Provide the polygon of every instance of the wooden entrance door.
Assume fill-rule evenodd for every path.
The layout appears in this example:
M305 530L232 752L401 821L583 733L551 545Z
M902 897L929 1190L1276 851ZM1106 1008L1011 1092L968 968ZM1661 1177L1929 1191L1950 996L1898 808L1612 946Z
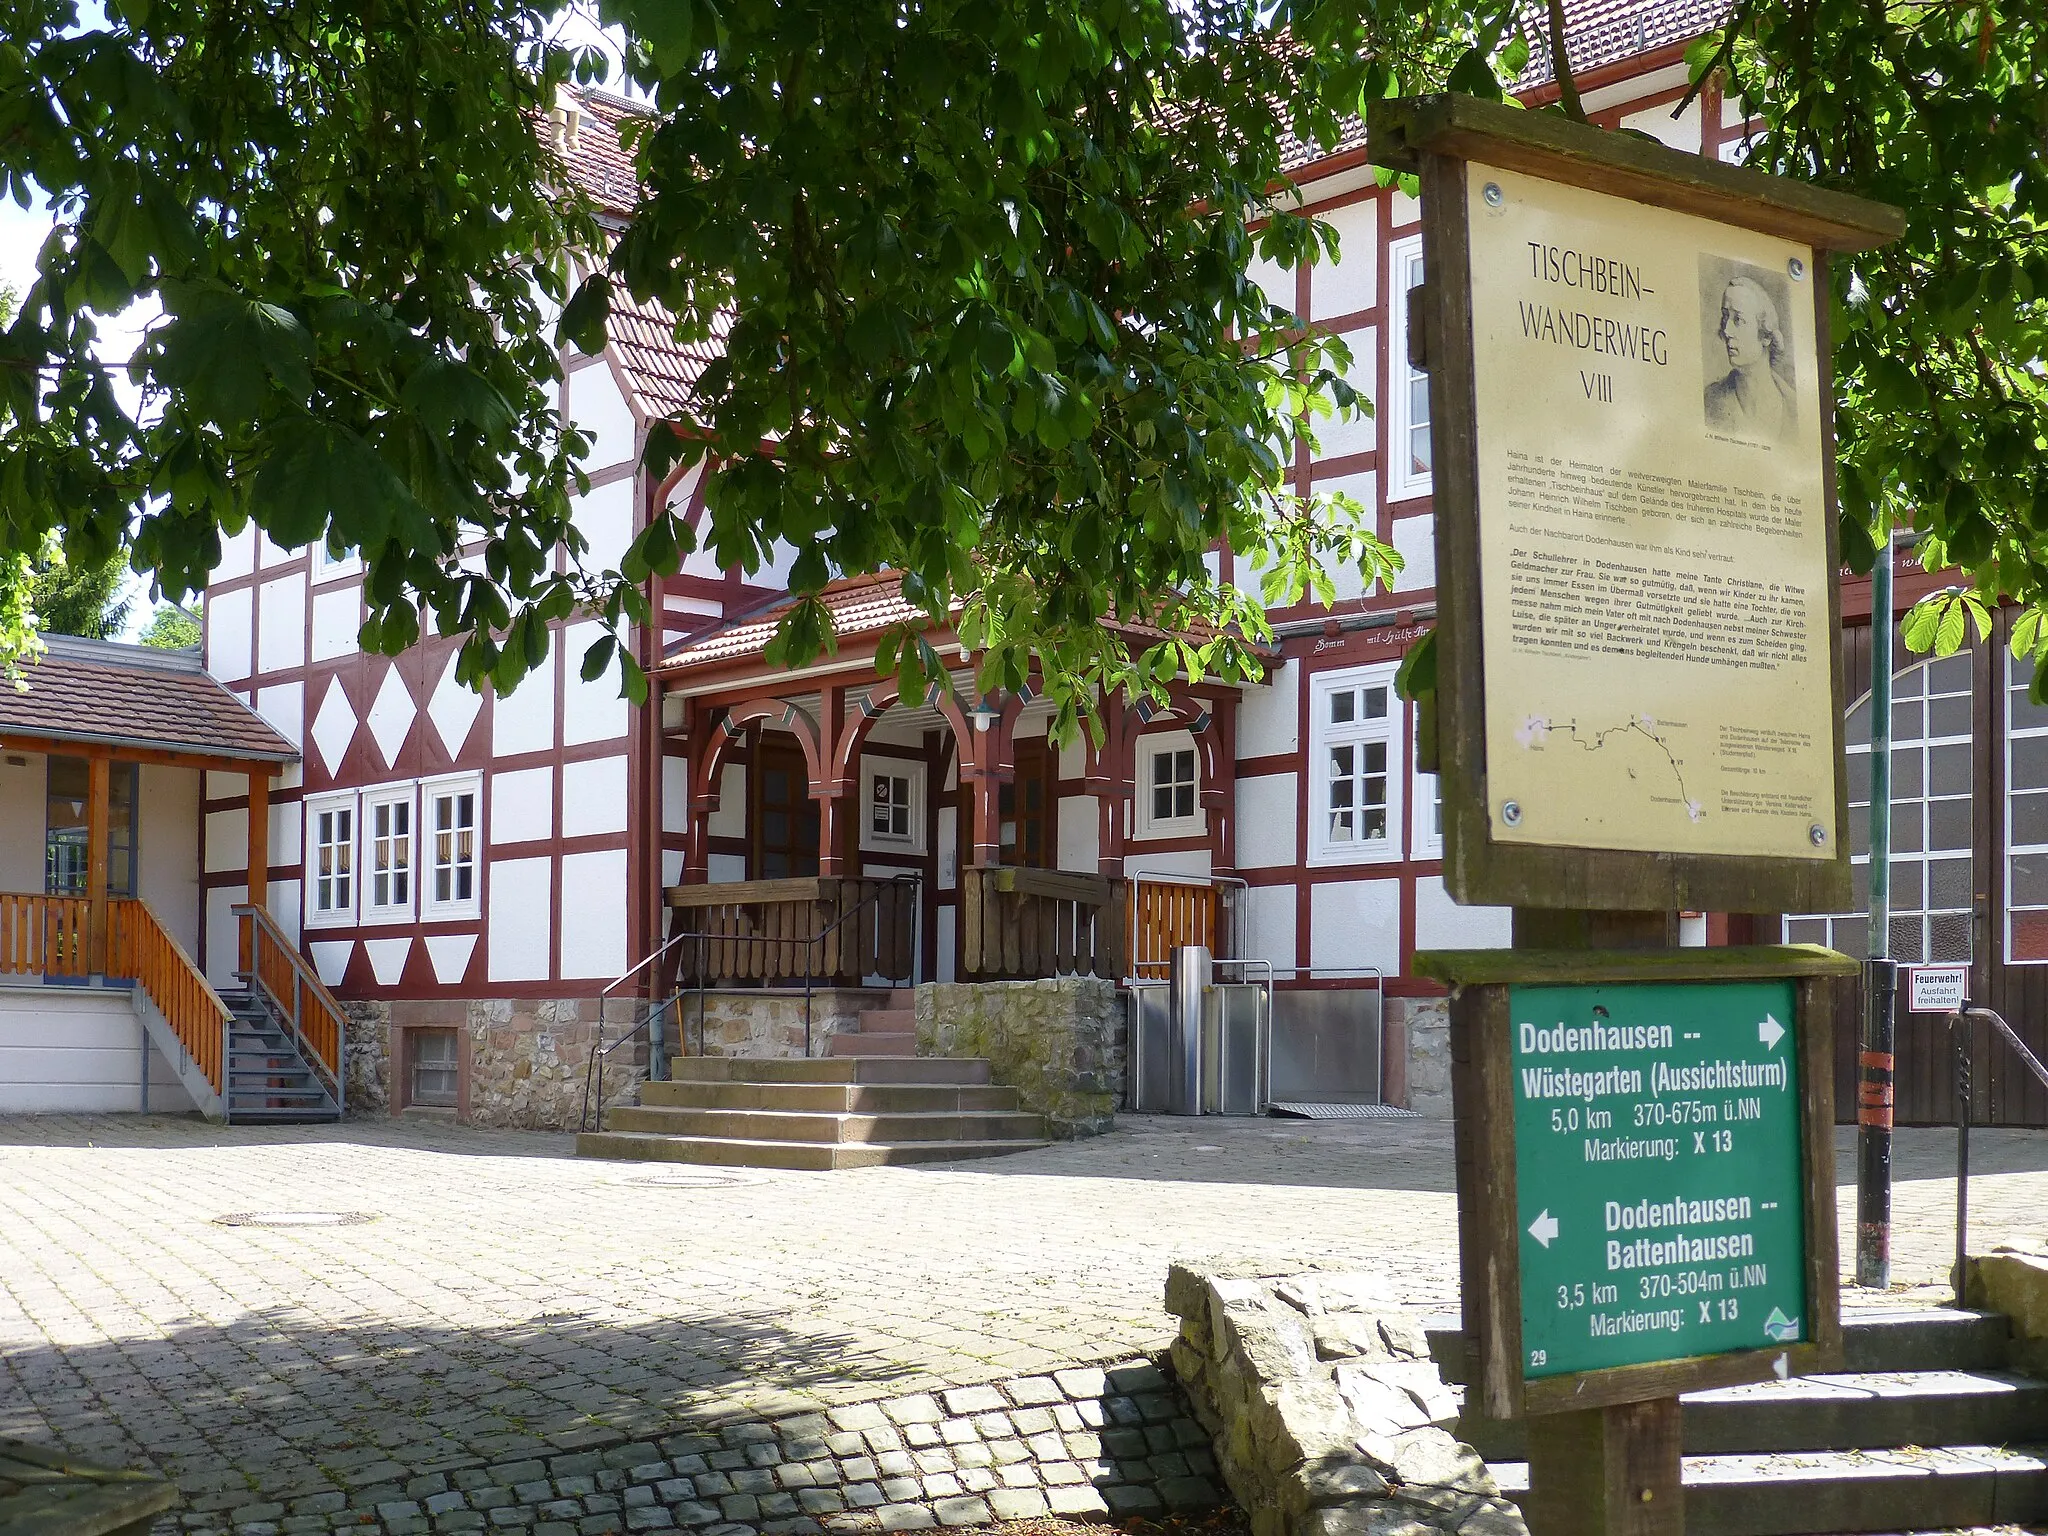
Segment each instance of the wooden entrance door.
M819 872L820 818L818 803L810 796L807 765L800 749L762 740L755 749L752 798L753 848L752 879L807 878Z
M999 860L1007 867L1052 868L1056 863L1056 755L1042 737L1014 743L1015 781L999 787Z

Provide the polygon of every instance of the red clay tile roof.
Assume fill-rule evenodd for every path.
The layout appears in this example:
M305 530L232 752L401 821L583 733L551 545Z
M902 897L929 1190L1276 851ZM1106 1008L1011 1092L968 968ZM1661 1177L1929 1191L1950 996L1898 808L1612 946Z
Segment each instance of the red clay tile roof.
M270 725L203 670L197 653L155 651L136 646L47 635L47 652L40 661L22 668L26 691L0 683L0 736L31 736L66 742L182 752L241 760L285 763L298 761L299 753Z
M873 633L926 616L901 596L901 573L886 572L832 582L818 593L832 615L836 634L841 639ZM759 655L773 635L782 616L792 605L792 599L778 597L750 614L745 614L699 639L681 643L673 649L657 670L678 671L701 665Z
M1565 0L1566 48L1575 76L1677 43L1688 42L1723 23L1730 10L1729 0ZM1531 48L1530 64L1516 83L1517 90L1528 90L1549 82L1552 76L1545 6L1538 0L1524 8L1524 22Z

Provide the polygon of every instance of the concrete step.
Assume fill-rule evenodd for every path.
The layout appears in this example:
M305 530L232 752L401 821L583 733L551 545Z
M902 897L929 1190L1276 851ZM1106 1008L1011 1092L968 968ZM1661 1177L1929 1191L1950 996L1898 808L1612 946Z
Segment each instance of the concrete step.
M1687 1536L1819 1536L2009 1525L2048 1517L2048 1447L1956 1446L1869 1451L1688 1456L1683 1463ZM1529 1489L1526 1463L1501 1463L1492 1467L1503 1493L1519 1500Z
M838 1083L686 1082L643 1082L639 1093L642 1107L839 1112L862 1114L933 1112L1009 1112L1019 1107L1015 1088L937 1083L882 1084Z
M752 1058L748 1057L676 1056L670 1059L670 1080L700 1082L914 1084L986 1085L990 1079L990 1066L986 1059L895 1057Z
M864 1009L858 1014L859 1031L864 1034L915 1034L915 1015L913 1009L892 1007L885 1009Z
M1683 1450L1692 1455L1877 1450L1891 1447L2026 1443L2048 1433L2048 1384L2008 1372L1937 1371L1824 1375L1690 1394L1683 1398ZM1490 1461L1519 1460L1527 1455L1527 1421L1507 1423L1465 1417L1456 1432Z
M686 1137L777 1142L834 1143L991 1142L1005 1140L1042 1141L1045 1132L1041 1117L1020 1112L971 1114L955 1113L860 1114L807 1111L789 1111L644 1107L619 1107L608 1112L607 1125L618 1130Z
M1892 1310L1846 1310L1843 1318L1844 1371L1851 1373L1927 1371L1998 1371L2005 1365L2011 1325L2002 1314L1950 1308L1903 1308ZM1448 1383L1464 1381L1464 1344L1458 1318L1441 1317L1430 1320L1426 1330L1431 1353Z
M829 1143L739 1140L726 1138L665 1136L623 1131L583 1132L577 1136L577 1155L586 1157L802 1170L821 1170L908 1163L941 1162L999 1156L1044 1146L1045 1142L1006 1140L992 1141L889 1143Z
M916 1057L916 1038L914 1033L868 1033L863 1031L835 1033L827 1042L827 1053L832 1056L869 1056Z

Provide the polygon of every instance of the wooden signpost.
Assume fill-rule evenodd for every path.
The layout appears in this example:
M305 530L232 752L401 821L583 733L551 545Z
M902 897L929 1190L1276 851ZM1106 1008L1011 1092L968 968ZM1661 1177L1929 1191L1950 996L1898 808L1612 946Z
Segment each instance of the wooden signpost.
M1373 160L1421 177L1425 282L1409 324L1430 377L1439 610L1432 741L1444 799L1446 887L1457 901L1515 908L1514 949L1417 955L1416 970L1450 984L1468 1392L1491 1417L1531 1416L1529 1524L1536 1536L1663 1536L1684 1530L1678 1393L1824 1368L1840 1353L1830 1041L1855 962L1815 948L1676 949L1678 911L1839 911L1851 903L1841 685L1826 254L1896 238L1898 211L1682 153L1639 138L1459 95L1380 104L1369 124Z

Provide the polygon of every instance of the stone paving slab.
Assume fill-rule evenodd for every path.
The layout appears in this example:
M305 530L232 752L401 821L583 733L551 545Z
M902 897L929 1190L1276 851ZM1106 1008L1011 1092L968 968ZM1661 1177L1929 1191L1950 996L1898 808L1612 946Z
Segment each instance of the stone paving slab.
M538 1536L597 1536L585 1523L615 1518L631 1531L625 1487L649 1485L671 1521L681 1505L789 1493L806 1519L800 1487L659 1492L671 1478L618 1488L563 1494L555 1461L688 1434L769 1433L788 1420L875 1403L939 1418L888 1419L903 1449L871 1452L881 1529L941 1521L937 1500L981 1498L996 1519L1006 1463L990 1448L991 1488L918 1464L917 1453L980 1443L979 1414L1026 1411L1005 1390L1001 1408L952 1407L949 1393L1026 1380L1075 1406L1090 1388L1067 1375L1158 1351L1172 1335L1159 1299L1168 1262L1178 1256L1371 1270L1386 1277L1392 1301L1434 1312L1456 1305L1450 1127L1430 1121L1324 1123L1126 1119L1114 1135L981 1163L812 1174L650 1167L573 1160L564 1136L476 1131L422 1121L225 1129L166 1117L0 1118L0 1431L107 1464L156 1466L177 1477L197 1513L244 1510L250 1536L296 1535L347 1511L374 1524L421 1519L435 1533L533 1522ZM1951 1242L1953 1133L1904 1131L1899 1138L1896 1269L1938 1300ZM1975 1246L2040 1235L2048 1216L2048 1135L1987 1130L1973 1138ZM533 1462L506 1504L480 1509L454 1478ZM230 1214L361 1212L354 1226L221 1226ZM1095 1487L1036 1481L1053 1514L1075 1514ZM426 1509L425 1499L461 1491L465 1508ZM907 1444L916 1424L939 1426L932 1445ZM930 1494L921 1479L948 1476L961 1492ZM565 1507L603 1494L617 1511Z

